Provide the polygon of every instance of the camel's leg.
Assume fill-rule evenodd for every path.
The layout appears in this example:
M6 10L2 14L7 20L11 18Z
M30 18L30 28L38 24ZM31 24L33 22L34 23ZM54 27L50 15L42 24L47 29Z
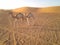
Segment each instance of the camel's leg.
M13 23L14 23L13 26L12 34L13 38L13 45L17 45L16 44L15 34L16 24L17 19L15 19Z
M21 18L19 23L22 24L23 21L22 18Z
M16 45L16 41L14 31L13 34L13 44Z
M29 19L27 17L27 22L29 26L30 24L29 23Z
M11 32L10 36L11 40L10 38L11 42L12 40L11 45L16 45L15 33L16 24L14 23L18 20L14 18L12 18L10 19L9 17L10 26L11 30L8 30ZM11 20L15 19L14 20L14 21ZM11 17L11 16L10 15L10 17Z
M22 19L21 17L21 21L22 23Z

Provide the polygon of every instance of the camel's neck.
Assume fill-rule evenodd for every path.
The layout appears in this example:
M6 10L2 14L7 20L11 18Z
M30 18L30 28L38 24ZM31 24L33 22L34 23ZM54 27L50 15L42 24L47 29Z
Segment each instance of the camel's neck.
M11 14L12 18L16 18L16 16L12 15Z

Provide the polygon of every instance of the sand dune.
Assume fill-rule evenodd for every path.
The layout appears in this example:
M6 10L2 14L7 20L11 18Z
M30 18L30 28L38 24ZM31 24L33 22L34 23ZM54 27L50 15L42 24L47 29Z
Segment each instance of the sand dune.
M12 10L14 12L28 12L26 13L30 12L34 12L45 13L60 13L60 6L55 6L57 7L51 7L43 8L39 8L29 7L25 7Z
M42 11L40 12L49 13L60 13L60 6L56 7L51 7L39 9ZM39 11L38 10L38 12L39 12Z

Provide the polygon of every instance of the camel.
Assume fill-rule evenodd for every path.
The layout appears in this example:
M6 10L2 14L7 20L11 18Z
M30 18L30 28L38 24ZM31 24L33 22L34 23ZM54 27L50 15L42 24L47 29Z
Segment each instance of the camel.
M15 33L16 30L17 32L16 27L17 29L16 24L19 22L17 22L20 18L22 21L24 17L22 13L16 14L18 15L13 15L12 11L11 13L8 14L10 14L10 18L14 19L13 20L13 21L12 23L10 19L10 23L11 23L13 28L12 31L12 37L13 35L12 39L13 37L13 41L14 43L12 44L16 45ZM17 24L17 26L18 26L18 25Z

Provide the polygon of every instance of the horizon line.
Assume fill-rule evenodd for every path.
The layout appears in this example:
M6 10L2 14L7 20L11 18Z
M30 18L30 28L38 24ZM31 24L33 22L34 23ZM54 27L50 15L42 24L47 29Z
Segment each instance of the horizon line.
M2 8L0 8L2 10L9 10L21 8L27 7L38 8L44 8L55 7L60 7L58 6L48 6L40 7L28 6L23 6L21 7L11 8L7 9L6 7L6 9Z

